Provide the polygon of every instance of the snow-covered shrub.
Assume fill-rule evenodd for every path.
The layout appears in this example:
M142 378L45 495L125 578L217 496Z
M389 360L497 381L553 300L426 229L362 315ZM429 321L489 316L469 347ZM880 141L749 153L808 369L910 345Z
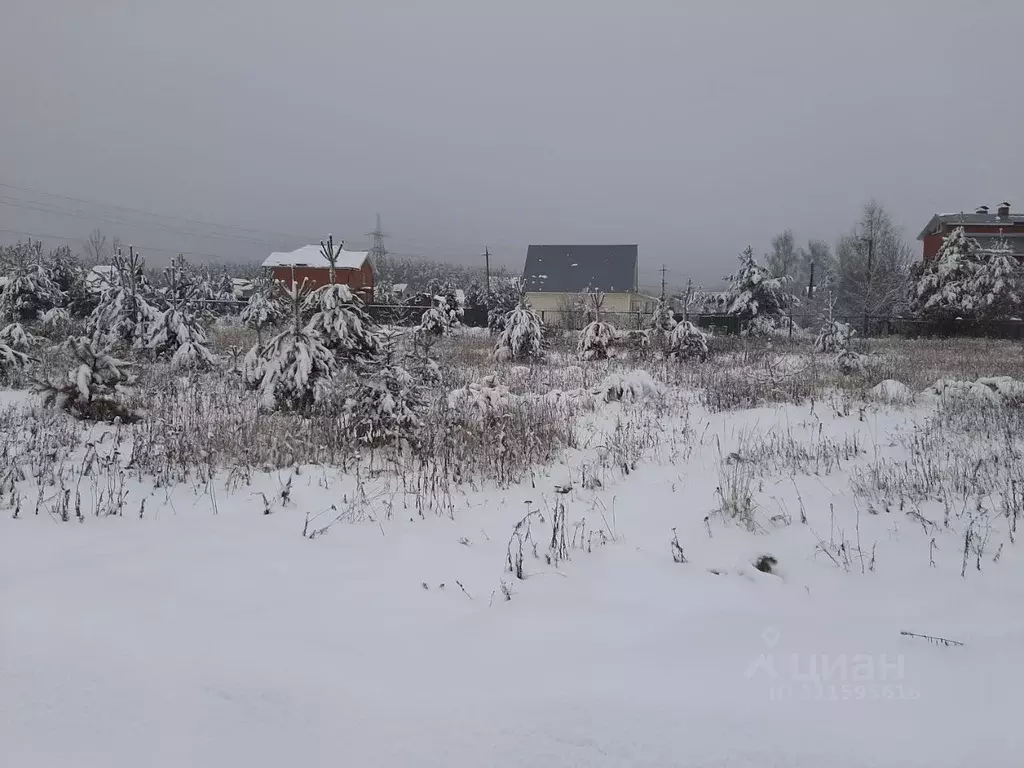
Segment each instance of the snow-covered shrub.
M836 364L840 372L846 375L850 375L864 372L867 362L865 356L852 350L846 348L840 350L836 357Z
M61 346L77 359L78 365L68 371L66 382L38 381L34 389L42 396L44 405L53 405L63 409L78 419L97 421L112 421L119 419L124 422L138 421L138 415L124 403L124 398L131 394L132 378L128 371L128 364L111 356L107 351L97 346L91 339L84 337L71 337Z
M616 338L616 330L612 324L598 320L593 320L584 327L580 334L578 345L578 350L583 360L607 359Z
M999 239L992 248L983 249L975 238L968 237L962 226L953 230L945 239L936 257L916 267L916 282L912 289L911 308L922 317L931 318L982 320L1013 316L1021 311L1022 297L1022 267L1005 239Z
M404 440L415 442L416 434L422 426L422 419L426 404L422 385L411 372L396 362L397 332L387 331L380 334L380 355L372 375L360 376L351 397L346 400L344 409L350 426L360 441L372 446Z
M752 248L748 247L739 258L740 267L736 272L726 278L730 283L724 297L725 310L727 314L739 316L743 320L751 320L758 316L767 317L777 317L782 315L789 302L789 297L785 290L785 278L772 277L771 273L767 267L756 262Z
M765 339L769 339L776 335L778 327L776 322L776 318L766 315L756 315L747 322L742 331L742 335L752 338Z
M706 335L689 321L685 321L676 325L670 335L668 351L670 357L677 360L688 360L695 359L703 361L707 360L709 356L709 349Z
M508 313L503 323L503 329L494 348L494 356L496 360L521 362L540 359L542 352L542 327L540 317L524 302L517 308Z
M284 302L290 313L289 327L271 339L257 351L251 350L243 364L243 374L247 385L258 390L261 406L268 410L306 410L329 396L338 368L338 360L333 351L327 348L318 332L303 322L303 310L311 293L305 280L300 284L293 282L284 289Z
M170 355L172 368L210 368L214 363L214 358L207 346L208 340L206 332L200 322L197 309L198 291L196 284L188 279L188 267L182 256L178 257L166 273L168 284L167 294L171 303L168 308L154 317L147 326L144 346L158 355Z
M814 351L822 353L833 353L848 349L855 332L848 323L835 321L830 319L821 328L814 345Z

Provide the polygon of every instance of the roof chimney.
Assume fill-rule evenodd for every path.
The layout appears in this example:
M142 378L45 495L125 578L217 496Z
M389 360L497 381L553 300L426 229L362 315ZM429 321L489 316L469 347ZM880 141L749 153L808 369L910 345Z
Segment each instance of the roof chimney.
M985 205L981 205L976 210L976 214L983 215L988 215L990 209Z
M1008 218L1010 215L1010 202L1005 202L1000 203L997 210L998 217L1004 217Z

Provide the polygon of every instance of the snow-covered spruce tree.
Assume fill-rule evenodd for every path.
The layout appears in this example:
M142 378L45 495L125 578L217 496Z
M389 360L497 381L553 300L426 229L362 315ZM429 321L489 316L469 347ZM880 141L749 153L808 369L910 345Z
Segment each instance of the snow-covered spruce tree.
M326 347L319 333L304 321L304 310L311 292L306 281L299 285L293 278L291 284L283 289L283 300L288 320L288 327L268 341L259 351L256 360L246 363L244 374L248 385L258 390L261 406L268 410L289 410L306 411L329 395L339 366L336 354Z
M394 330L381 331L379 342L379 350L372 375L359 377L355 390L345 403L345 410L349 425L359 440L368 445L377 446L402 440L415 443L417 433L422 426L422 416L427 408L422 385L412 373L397 362L397 344L400 333Z
M996 319L1020 316L1022 309L1022 294L1024 294L1024 276L1021 264L1009 243L1004 237L1000 237L992 246L984 249L980 253L980 267L975 276L975 282L972 287L975 294L981 297L977 315L982 319Z
M772 277L768 268L758 263L754 256L753 248L749 247L739 256L739 270L726 278L730 283L725 295L726 314L739 316L742 321L748 322L759 316L774 319L782 316L789 303L790 298L785 291L785 278Z
M101 348L120 346L141 349L145 343L149 324L157 319L159 313L151 302L155 294L145 272L145 261L130 245L126 256L119 248L112 258L114 268L102 286L98 305L89 317L86 328L94 343Z
M65 310L70 317L81 318L87 317L95 308L98 302L98 297L94 292L89 290L86 280L87 272L68 246L62 246L48 253L47 262L50 277L63 295L63 303L59 309Z
M615 342L617 333L615 327L610 323L602 321L601 317L604 301L604 295L600 292L591 292L586 295L584 300L588 321L580 333L578 350L583 360L607 359Z
M170 356L172 368L210 368L214 363L214 358L207 346L208 338L200 322L197 309L198 301L198 287L188 279L188 265L183 255L179 255L165 272L167 284L165 294L170 305L147 325L145 346L158 356Z
M912 309L924 318L943 319L987 320L1015 316L1021 311L1021 267L1008 243L1002 237L989 248L982 248L976 239L968 237L962 227L958 227L946 237L935 258L916 267L916 280L911 297Z
M65 382L38 381L34 388L42 396L44 405L55 405L81 420L132 422L138 420L138 415L124 403L124 398L131 394L130 386L134 378L129 374L129 364L115 358L87 337L70 337L61 347L71 353L78 362L77 366L69 370Z
M503 362L513 361L522 362L539 360L542 356L542 325L539 315L530 308L524 297L520 306L508 313L503 323L503 329L494 348L494 359Z
M978 254L981 248L976 240L967 236L962 226L953 230L944 240L936 257L918 266L911 297L911 309L920 316L933 319L972 316L976 297L970 294L979 264Z
M678 326L672 306L662 297L658 302L651 317L647 333L650 345L656 349L663 352L668 349L673 330Z
M676 325L669 336L668 351L669 357L676 360L697 360L704 361L708 359L710 353L706 335L689 321L685 321Z
M257 332L257 346L262 346L262 335L264 330L279 323L282 317L282 307L280 302L274 294L276 281L270 276L265 276L253 281L253 291L248 301L240 314L240 318L243 323Z
M488 318L488 327L491 334L497 334L504 330L504 324L508 314L519 306L524 296L524 287L521 278L515 278L499 281L492 286L492 291L487 295Z
M612 324L596 319L586 325L580 333L578 349L582 359L589 360L607 359L614 344L616 336L616 330Z
M336 354L342 363L367 363L378 353L379 339L376 327L363 310L361 300L344 284L336 283L336 265L341 253L343 242L335 246L331 234L326 241L321 241L321 251L329 265L329 283L316 289L306 297L306 308L313 312L307 330L318 335L325 346Z
M0 249L0 272L9 277L0 294L0 321L17 322L36 319L43 312L63 305L65 296L53 279L43 256L41 241L29 241Z

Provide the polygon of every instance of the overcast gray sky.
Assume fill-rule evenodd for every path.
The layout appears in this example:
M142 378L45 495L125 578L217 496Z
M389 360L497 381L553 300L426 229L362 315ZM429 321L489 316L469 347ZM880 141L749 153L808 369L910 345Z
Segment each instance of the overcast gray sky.
M489 244L499 262L521 270L528 242L636 242L640 246L642 282L652 284L663 261L675 281L716 279L732 269L734 255L749 243L764 253L773 234L784 228L832 242L856 220L861 203L876 196L912 239L932 213L1009 200L1024 209L1022 0L761 0L731 1L471 0L294 0L288 3L259 0L4 0L0 31L0 184L0 239L11 242L22 232L80 238L95 226L140 245L155 262L178 250L260 260L272 246L296 246L328 232L360 244L380 210L392 251L468 263ZM28 189L197 220L256 228L250 233L146 216L33 193Z

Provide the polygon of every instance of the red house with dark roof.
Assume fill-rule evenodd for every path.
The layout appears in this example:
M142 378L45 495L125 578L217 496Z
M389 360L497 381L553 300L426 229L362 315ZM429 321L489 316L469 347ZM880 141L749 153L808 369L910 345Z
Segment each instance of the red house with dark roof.
M917 238L923 242L923 260L928 261L936 256L946 236L958 227L963 226L966 234L978 241L983 249L989 247L1000 238L1004 238L1019 258L1024 260L1024 214L1014 214L1010 212L1010 203L1002 202L993 215L987 206L980 206L972 213L935 214Z

